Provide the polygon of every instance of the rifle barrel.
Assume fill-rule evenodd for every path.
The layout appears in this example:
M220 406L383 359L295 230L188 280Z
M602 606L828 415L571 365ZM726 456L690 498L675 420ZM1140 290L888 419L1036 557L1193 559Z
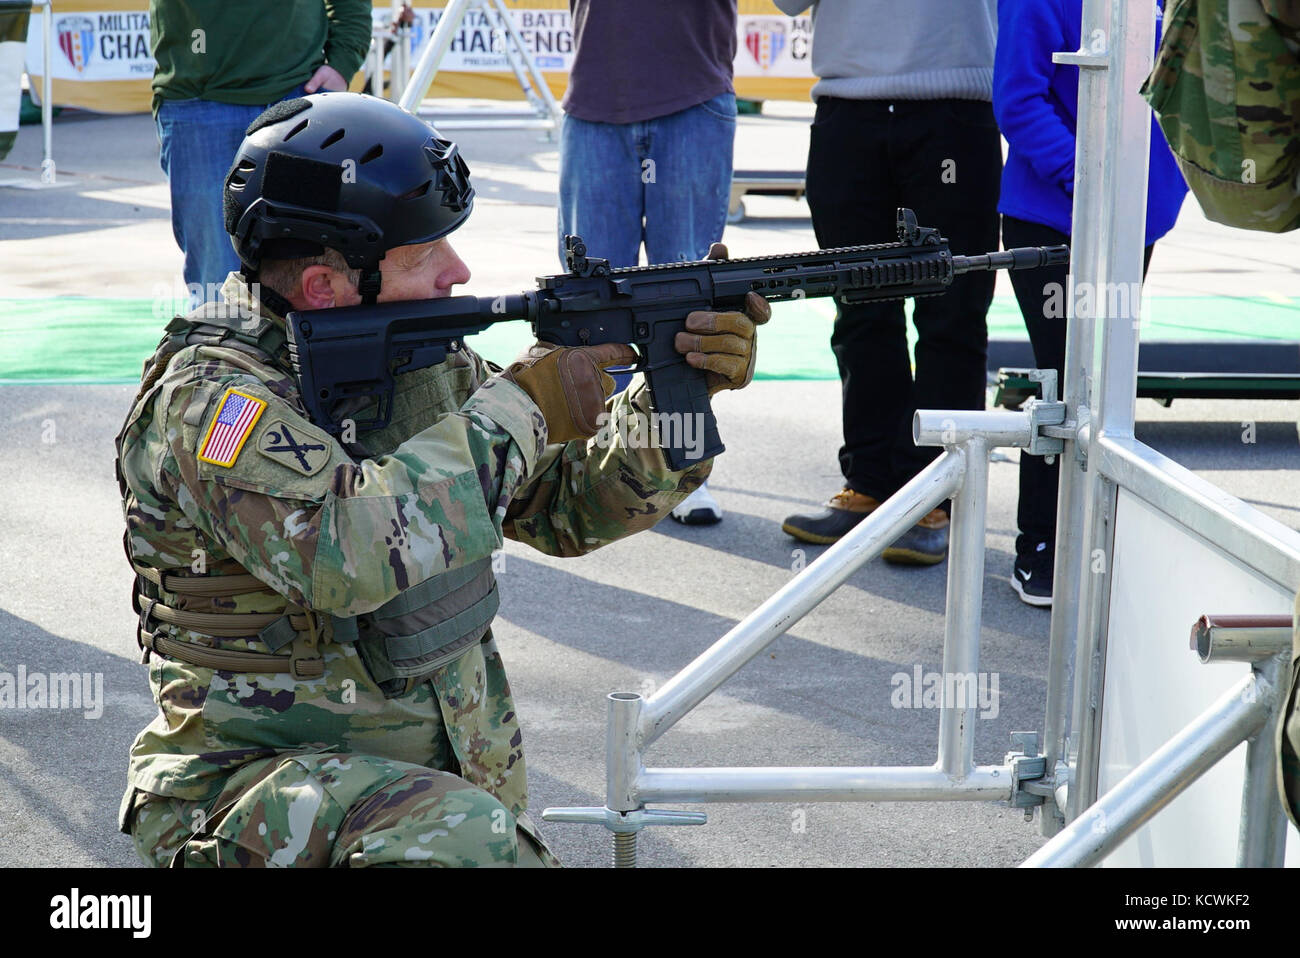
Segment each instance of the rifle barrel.
M969 256L953 255L953 274L1002 269L1032 269L1046 266L1067 265L1069 261L1070 251L1068 246L1018 248L980 255Z

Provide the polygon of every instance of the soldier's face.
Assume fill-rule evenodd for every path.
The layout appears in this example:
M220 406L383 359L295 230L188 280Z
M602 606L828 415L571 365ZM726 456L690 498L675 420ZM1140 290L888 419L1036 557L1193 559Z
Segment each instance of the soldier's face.
M469 270L445 238L431 242L398 247L389 251L380 263L382 278L379 302L439 298L451 295L454 286L467 282L470 277ZM323 265L314 265L305 269L295 296L289 297L291 304L297 308L316 309L357 305L362 301L359 292L342 273Z
M470 271L454 250L446 238L431 242L394 248L387 253L380 264L382 275L381 291L378 298L379 302L449 297L454 286L466 283L470 277Z

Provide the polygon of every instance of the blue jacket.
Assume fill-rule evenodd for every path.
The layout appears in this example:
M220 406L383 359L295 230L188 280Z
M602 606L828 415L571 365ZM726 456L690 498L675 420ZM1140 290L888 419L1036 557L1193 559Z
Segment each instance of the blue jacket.
M1081 33L1082 0L999 0L998 11L999 29L993 81L993 106L999 126L1010 147L1002 178L999 212L1071 234L1079 67L1053 64L1052 53L1078 49ZM1150 245L1172 229L1188 189L1154 117L1152 127L1145 243Z

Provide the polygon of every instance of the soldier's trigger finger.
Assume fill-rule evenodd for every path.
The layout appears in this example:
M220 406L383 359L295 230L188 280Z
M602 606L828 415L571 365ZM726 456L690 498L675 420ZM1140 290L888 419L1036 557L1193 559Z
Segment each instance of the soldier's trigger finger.
M739 356L747 356L752 350L751 340L734 334L727 334L706 336L687 332L678 332L674 344L677 351L684 354L694 352L710 354L729 354Z
M610 366L634 365L639 361L639 356L635 349L630 345L622 343L606 343L595 346L581 348L592 360L602 370Z
M602 397L607 398L614 392L616 382L605 370L611 366L634 366L640 357L630 345L619 343L608 343L592 347L583 347L579 351L592 361L598 373Z
M684 325L687 331L698 333L713 333L732 334L747 340L753 338L755 323L744 313L732 311L721 312L696 311L687 315Z

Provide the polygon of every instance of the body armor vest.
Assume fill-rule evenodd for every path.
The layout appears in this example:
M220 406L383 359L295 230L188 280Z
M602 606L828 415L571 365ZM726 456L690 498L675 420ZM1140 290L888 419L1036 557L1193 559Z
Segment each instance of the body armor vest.
M373 612L346 618L320 614L287 602L245 569L198 576L163 571L141 564L132 552L129 535L124 537L125 549L137 576L132 605L140 616L137 637L146 661L151 651L204 667L236 672L289 672L297 678L317 678L324 672L318 646L321 641L353 642L369 673L388 698L403 695L435 670L453 661L485 636L500 604L490 558L484 558L426 580L406 590ZM186 347L200 345L239 350L270 366L287 367L287 342L285 328L271 320L225 303L209 303L187 316L172 318L155 354L147 361L133 410L151 399L172 357ZM185 600L255 595L280 598L279 610L253 613L192 612L179 608ZM220 648L219 638L256 638L271 650L267 653ZM178 640L157 628L160 623L185 629L203 636L211 645ZM115 464L125 510L130 493L118 460ZM125 429L117 438L119 458Z

